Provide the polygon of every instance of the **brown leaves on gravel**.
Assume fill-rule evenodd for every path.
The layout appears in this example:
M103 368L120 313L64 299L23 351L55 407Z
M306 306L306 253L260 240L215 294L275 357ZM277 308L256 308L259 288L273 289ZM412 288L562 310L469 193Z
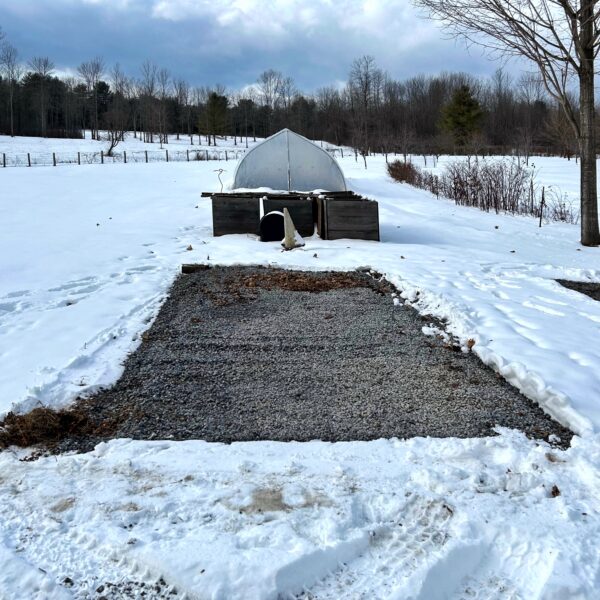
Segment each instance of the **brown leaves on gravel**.
M340 273L331 273L326 276L316 276L310 273L304 273L284 271L272 271L241 278L239 286L249 288L260 288L269 290L278 289L301 292L313 292L318 293L347 288L359 288L370 287L367 280L354 274Z

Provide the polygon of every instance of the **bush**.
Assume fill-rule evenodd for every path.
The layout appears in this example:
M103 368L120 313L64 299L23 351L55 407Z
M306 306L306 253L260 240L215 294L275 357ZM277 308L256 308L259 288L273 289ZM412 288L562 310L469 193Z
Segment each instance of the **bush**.
M402 183L408 183L412 185L416 185L419 174L419 170L411 163L397 160L388 164L387 169L390 176L395 180Z
M408 183L416 187L427 190L439 197L440 195L455 201L457 205L475 207L481 210L540 217L540 212L544 210L544 215L548 220L576 223L579 217L578 213L568 201L550 188L545 195L543 208L542 201L544 192L535 182L535 170L514 160L469 160L457 161L447 164L441 176L422 171L410 163L396 161L388 166L388 172L395 180Z

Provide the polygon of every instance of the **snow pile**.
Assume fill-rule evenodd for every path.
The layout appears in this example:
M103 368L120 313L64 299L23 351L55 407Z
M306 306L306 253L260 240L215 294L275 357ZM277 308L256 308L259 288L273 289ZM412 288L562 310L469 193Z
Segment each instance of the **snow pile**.
M27 590L27 598L86 597L105 584L151 585L163 578L165 592L177 590L177 597L270 599L306 592L307 598L409 598L424 600L448 598L524 598L594 598L600 573L596 536L600 523L597 471L600 466L600 440L589 438L563 453L511 431L501 431L500 437L474 440L422 439L329 444L256 442L225 445L198 442L136 442L121 440L103 444L87 455L48 457L32 463L20 462L10 453L0 454L2 517L0 523L1 591Z

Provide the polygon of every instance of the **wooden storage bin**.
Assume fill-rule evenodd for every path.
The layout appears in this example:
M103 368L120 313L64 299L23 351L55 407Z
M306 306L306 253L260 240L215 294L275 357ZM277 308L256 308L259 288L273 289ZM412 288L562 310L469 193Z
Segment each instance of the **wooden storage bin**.
M360 239L376 241L380 241L379 229L378 202L355 197L354 199L318 198L318 232L322 239L330 240L343 239Z
M260 218L260 211L259 198L255 198L244 196L214 195L212 199L213 234L216 236L231 234L241 234L245 233L258 234Z
M313 199L306 197L278 197L274 198L268 197L263 200L264 206L264 213L266 214L272 211L278 211L283 212L283 208L287 208L295 226L300 235L304 237L308 237L314 235Z

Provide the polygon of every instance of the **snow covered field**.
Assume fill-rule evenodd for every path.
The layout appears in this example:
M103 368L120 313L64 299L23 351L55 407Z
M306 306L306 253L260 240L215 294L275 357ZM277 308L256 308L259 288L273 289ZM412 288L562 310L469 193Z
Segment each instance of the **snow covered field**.
M593 598L600 581L600 556L594 543L600 530L600 304L554 282L554 278L600 281L600 250L578 246L578 226L550 223L539 229L534 219L491 214L460 207L387 179L383 158L370 158L368 171L350 157L340 161L353 190L379 200L382 243L308 238L305 248L282 254L278 244L260 244L253 235L212 237L210 201L199 196L203 190L218 189L217 166L233 175L234 162L137 164L0 170L0 412L66 404L79 394L118 379L121 361L139 342L183 262L222 264L266 264L314 270L370 267L386 275L420 311L446 319L449 331L463 342L475 340L473 351L552 415L582 435L566 453L526 440L512 431L486 440L420 440L338 444L279 444L267 442L226 446L196 442L110 442L89 455L48 458L24 464L10 451L0 454L0 490L5 517L0 522L0 597L79 598L105 581L153 581L161 577L191 598L274 598L308 590L317 598ZM558 159L537 159L541 180L577 195L577 164Z

